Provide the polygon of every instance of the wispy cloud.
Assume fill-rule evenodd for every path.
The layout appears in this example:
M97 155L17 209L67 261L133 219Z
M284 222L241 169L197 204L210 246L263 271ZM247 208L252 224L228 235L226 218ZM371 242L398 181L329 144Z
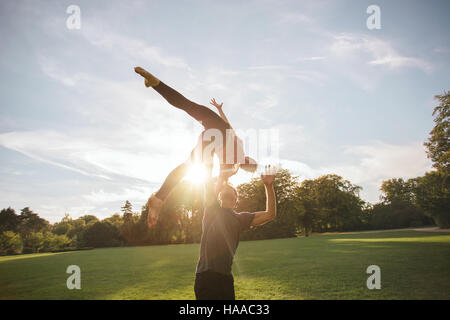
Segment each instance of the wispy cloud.
M323 56L314 56L310 57L300 57L295 60L297 61L314 61L325 60L325 57Z
M328 166L323 169L329 172L340 174L354 183L362 185L364 187L362 195L370 201L375 202L382 181L396 177L401 177L407 179L423 175L427 171L431 170L431 163L427 157L422 142L416 142L403 145L396 145L380 141L375 141L369 144L365 145L348 146L342 151L353 159L353 163L339 164Z
M334 40L331 46L331 52L338 56L347 58L348 59L354 59L355 56L362 57L366 54L369 59L368 64L375 65L383 65L389 68L395 69L398 68L406 68L408 67L421 69L426 72L430 72L432 69L432 64L425 60L419 58L406 56L402 55L392 46L388 42L375 37L370 37L365 35L349 34L341 34L334 37Z
M188 64L180 57L171 55L164 51L162 48L148 44L142 40L132 38L117 34L101 32L101 28L96 28L91 25L89 29L83 29L83 34L88 41L93 45L123 58L130 58L131 61L140 61L144 63L161 65L167 67L171 67L187 69L189 68Z
M448 78L445 56L449 51L445 43L430 36L428 50L418 50L421 40L408 31L401 31L402 42L396 42L388 38L388 33L365 32L351 24L338 22L353 17L354 11L330 1L290 2L270 1L251 1L244 6L231 4L225 11L223 5L211 2L204 11L200 6L178 5L185 15L178 15L176 23L167 23L174 13L172 4L164 2L157 5L147 1L113 1L107 9L90 2L82 2L82 30L66 30L65 4L41 1L36 5L25 2L5 4L5 13L14 18L1 20L6 39L0 65L5 103L2 107L0 143L3 161L1 175L0 198L5 205L21 206L30 205L44 216L56 220L68 212L75 216L90 213L105 217L118 210L127 197L138 205L144 204L149 192L157 188L170 170L186 159L202 127L183 112L171 106L153 90L144 87L142 79L133 73L134 64L142 65L193 101L207 106L212 97L224 102L225 111L235 128L279 128L281 164L304 179L334 172L364 187L363 198L376 202L381 180L396 176L409 177L422 174L429 166L420 142L394 144L389 140L363 143L379 136L375 122L369 130L361 130L354 139L352 121L366 121L369 116L361 105L366 98L379 100L379 113L385 110L387 96L381 83L402 83L410 70L417 71L415 81L405 81L408 99L422 101L434 95L434 83ZM411 129L416 133L424 129L418 125L423 114L417 111L421 102L410 106ZM382 124L383 134L395 136L400 118ZM47 172L54 176L45 191L41 186ZM33 83L26 95L19 96L24 83ZM246 182L252 175L240 173L237 181ZM210 12L222 13L222 21L214 21ZM406 100L403 92L399 92L394 105ZM191 22L193 16L202 24L197 26ZM45 168L41 177L37 168ZM22 182L24 176L28 179L25 187ZM24 162L14 164L16 157ZM430 73L437 76L430 82ZM357 138L361 145L352 145Z
M278 19L276 21L277 24L289 24L306 23L310 23L314 20L311 17L302 13L296 12L283 12L278 15Z
M83 195L83 198L93 203L98 204L103 204L111 202L124 202L124 199L128 200L132 202L136 201L141 202L145 201L149 196L153 188L148 187L144 187L140 186L142 187L126 188L123 189L119 192L107 192L102 189L93 191L89 194Z
M349 180L353 183L363 187L361 194L364 200L374 203L379 200L381 182L395 177L407 179L423 175L427 171L431 170L431 162L427 158L423 146L421 142L414 143L410 143L406 145L395 145L379 141L375 141L366 145L345 146L342 151L353 159L342 164L335 164L320 166L315 165L307 161L301 161L289 159L282 159L280 162L283 168L289 169L293 174L299 176L300 181L307 179L314 179L325 174L337 174Z

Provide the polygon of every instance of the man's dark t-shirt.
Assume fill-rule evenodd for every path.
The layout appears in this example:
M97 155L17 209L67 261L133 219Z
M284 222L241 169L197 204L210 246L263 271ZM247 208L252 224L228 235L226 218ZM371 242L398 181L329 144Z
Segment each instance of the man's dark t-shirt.
M221 208L219 203L215 196L213 182L209 181L206 188L207 204L205 208L202 224L202 233L199 260L197 266L196 273L208 271L212 271L227 275L231 274L233 258L239 243L239 236L241 231L249 228L254 217L254 213L242 212L244 213L237 213L231 209Z

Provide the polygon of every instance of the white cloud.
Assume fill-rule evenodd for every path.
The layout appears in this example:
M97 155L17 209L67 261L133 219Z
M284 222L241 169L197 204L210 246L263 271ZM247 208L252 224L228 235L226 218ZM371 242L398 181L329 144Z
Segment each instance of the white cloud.
M329 76L325 73L319 71L313 70L297 70L299 71L294 70L290 75L292 77L313 85L319 87L325 86L329 79Z
M148 187L134 187L132 188L125 188L118 192L107 192L102 189L93 191L89 194L83 195L83 198L93 203L99 204L103 204L111 202L123 202L128 199L131 202L138 201L142 202L147 200L151 193L152 188Z
M365 35L347 34L341 34L334 37L334 40L331 46L331 52L340 57L344 57L352 61L356 57L362 58L366 54L369 58L368 64L375 65L383 65L391 69L411 67L420 69L426 72L430 72L432 69L432 65L427 61L419 58L404 56L397 52L388 42L375 37L370 37Z
M363 190L362 195L371 202L378 201L379 190L382 181L388 179L401 177L407 179L423 175L427 171L431 170L431 163L426 156L425 150L421 142L410 143L405 145L395 145L379 141L376 141L368 145L352 146L346 147L343 151L349 158L348 164L327 166L324 170L342 175L345 179L349 179L353 183L363 186Z
M314 56L310 57L301 57L296 59L296 61L314 61L325 60L325 57L321 56Z
M301 13L297 12L283 12L278 15L278 19L276 20L275 24L295 24L299 23L308 24L313 22L313 20L311 17Z
M111 175L115 175L154 182L162 181L167 173L174 167L186 159L189 154L190 146L195 146L195 139L191 143L188 133L176 143L161 153L157 151L158 147L152 148L150 143L145 149L140 149L141 144L138 140L135 145L130 134L121 138L117 136L116 144L107 137L97 136L93 139L90 135L82 134L64 134L52 131L25 131L23 132L12 132L0 134L0 145L6 148L17 151L33 159L89 176L111 179ZM170 143L170 138L159 142L163 147ZM180 152L185 149L184 153Z
M102 48L115 55L123 58L126 57L133 61L140 61L141 63L156 64L169 67L188 69L188 65L182 58L168 54L160 47L150 45L141 40L123 36L115 33L110 33L100 32L101 28L96 28L91 25L90 28L83 29L83 34L88 41L94 46Z
M348 156L343 164L333 164L333 159L330 159L330 165L319 166L315 166L307 161L301 161L282 159L281 164L283 168L289 169L292 174L299 176L300 181L307 179L313 179L326 174L337 174L348 180L352 183L363 187L361 197L365 200L374 203L378 201L380 193L379 189L381 185L382 181L394 178L402 178L407 179L416 177L424 174L431 169L431 163L427 158L421 142L412 143L404 145L395 145L379 141L375 141L366 145L347 146L341 152Z

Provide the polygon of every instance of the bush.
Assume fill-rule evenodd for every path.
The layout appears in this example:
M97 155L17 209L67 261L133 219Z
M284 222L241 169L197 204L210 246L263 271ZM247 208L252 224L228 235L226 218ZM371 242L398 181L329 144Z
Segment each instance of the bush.
M22 253L23 247L23 243L20 234L15 233L11 231L6 231L1 234L0 235L0 255L13 254L18 254Z
M29 253L27 252L34 253L38 252L43 248L44 244L44 236L42 232L30 232L29 234L25 235L24 240L24 252Z
M66 235L56 235L49 232L46 232L44 235L43 248L42 252L43 251L52 251L63 250L70 245L71 241Z

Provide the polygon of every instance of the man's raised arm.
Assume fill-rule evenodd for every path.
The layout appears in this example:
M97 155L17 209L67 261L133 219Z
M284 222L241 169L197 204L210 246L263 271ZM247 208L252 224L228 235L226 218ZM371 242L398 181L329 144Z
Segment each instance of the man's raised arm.
M251 226L259 226L264 224L276 218L276 198L274 189L273 184L275 177L275 171L271 170L270 166L266 166L265 173L261 174L261 178L263 182L265 187L266 199L266 211L254 212L255 216L252 221Z

